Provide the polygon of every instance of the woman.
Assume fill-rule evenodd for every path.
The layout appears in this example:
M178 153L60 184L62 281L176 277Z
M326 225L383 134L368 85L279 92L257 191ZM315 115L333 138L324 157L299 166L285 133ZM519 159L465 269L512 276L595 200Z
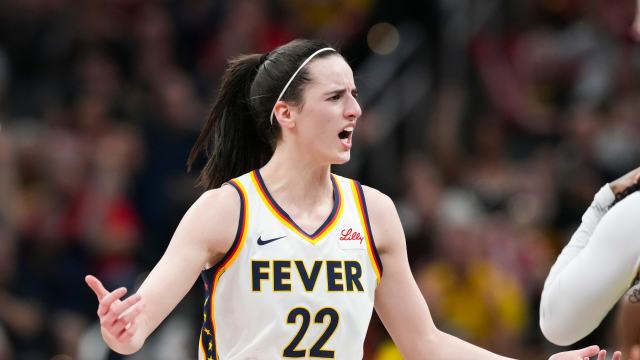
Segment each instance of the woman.
M613 182L602 187L583 216L581 224L558 257L547 278L542 295L540 310L540 326L545 337L556 344L566 345L574 343L587 335L596 328L619 299L622 303L621 314L628 314L618 317L618 327L629 329L617 337L623 346L630 348L633 342L638 342L637 320L639 293L637 284L640 259L640 222L638 218L640 209L640 167Z
M124 287L109 293L92 275L85 279L100 301L98 311L104 341L115 351L128 355L140 349L146 338L180 301L200 273L205 283L206 296L199 350L199 359L241 359L314 358L361 359L364 337L374 307L405 358L410 359L496 359L500 357L439 331L433 323L427 306L410 272L401 224L392 201L382 193L330 173L330 165L349 161L353 133L361 114L351 68L337 51L317 41L295 40L267 54L243 56L230 62L212 111L190 156L189 165L202 150L209 158L199 180L208 190L192 206L181 221L164 255L135 294L123 301ZM553 359L579 359L599 353L599 359L604 359L604 353L594 346L581 350L553 355Z

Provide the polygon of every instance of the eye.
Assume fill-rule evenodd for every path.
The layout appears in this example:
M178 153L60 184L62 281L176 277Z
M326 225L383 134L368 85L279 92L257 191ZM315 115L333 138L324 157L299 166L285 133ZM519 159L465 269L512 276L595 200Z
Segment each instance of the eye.
M338 93L328 98L328 100L333 101L341 100L340 99L342 95L340 94L342 93Z
M356 100L359 96L359 93L356 91L352 91L352 98L353 96Z

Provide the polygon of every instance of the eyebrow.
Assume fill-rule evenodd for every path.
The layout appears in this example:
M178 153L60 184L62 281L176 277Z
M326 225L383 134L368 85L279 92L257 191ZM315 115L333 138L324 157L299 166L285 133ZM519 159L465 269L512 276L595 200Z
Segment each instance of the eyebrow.
M345 88L341 88L337 89L330 91L324 93L324 96L326 96L338 94L346 92L347 89ZM352 93L356 93L357 95L358 91L357 88L354 87L352 91Z

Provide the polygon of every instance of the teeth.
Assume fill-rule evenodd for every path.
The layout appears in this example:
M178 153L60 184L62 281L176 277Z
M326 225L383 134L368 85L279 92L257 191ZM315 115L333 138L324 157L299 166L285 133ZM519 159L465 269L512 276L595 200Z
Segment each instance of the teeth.
M344 131L353 132L354 128L355 127L352 126L345 128Z

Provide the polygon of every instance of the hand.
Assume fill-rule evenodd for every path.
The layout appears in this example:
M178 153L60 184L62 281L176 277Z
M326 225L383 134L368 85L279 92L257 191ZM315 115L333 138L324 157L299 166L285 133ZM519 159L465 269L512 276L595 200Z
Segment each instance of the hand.
M636 7L635 11L636 11L635 15L630 32L631 32L632 38L637 41L640 41L640 0L636 0Z
M621 177L610 183L610 186L615 195L620 193L627 188L637 183L640 179L640 167L629 172Z
M129 353L137 351L142 344L138 345L134 345L129 343L138 329L138 324L137 320L144 307L141 296L137 294L132 295L125 300L120 300L128 291L123 287L119 288L111 292L107 291L99 280L93 276L89 275L85 277L85 281L97 296L99 303L97 314L100 320L102 334L105 341L112 349L122 353Z
M636 41L640 41L640 14L636 14L630 31L632 38Z
M548 359L551 360L587 360L591 357L597 355L597 360L605 360L606 356L606 350L599 350L599 347L595 345L578 350L568 351L555 354ZM621 360L621 352L616 351L613 356L611 360Z

